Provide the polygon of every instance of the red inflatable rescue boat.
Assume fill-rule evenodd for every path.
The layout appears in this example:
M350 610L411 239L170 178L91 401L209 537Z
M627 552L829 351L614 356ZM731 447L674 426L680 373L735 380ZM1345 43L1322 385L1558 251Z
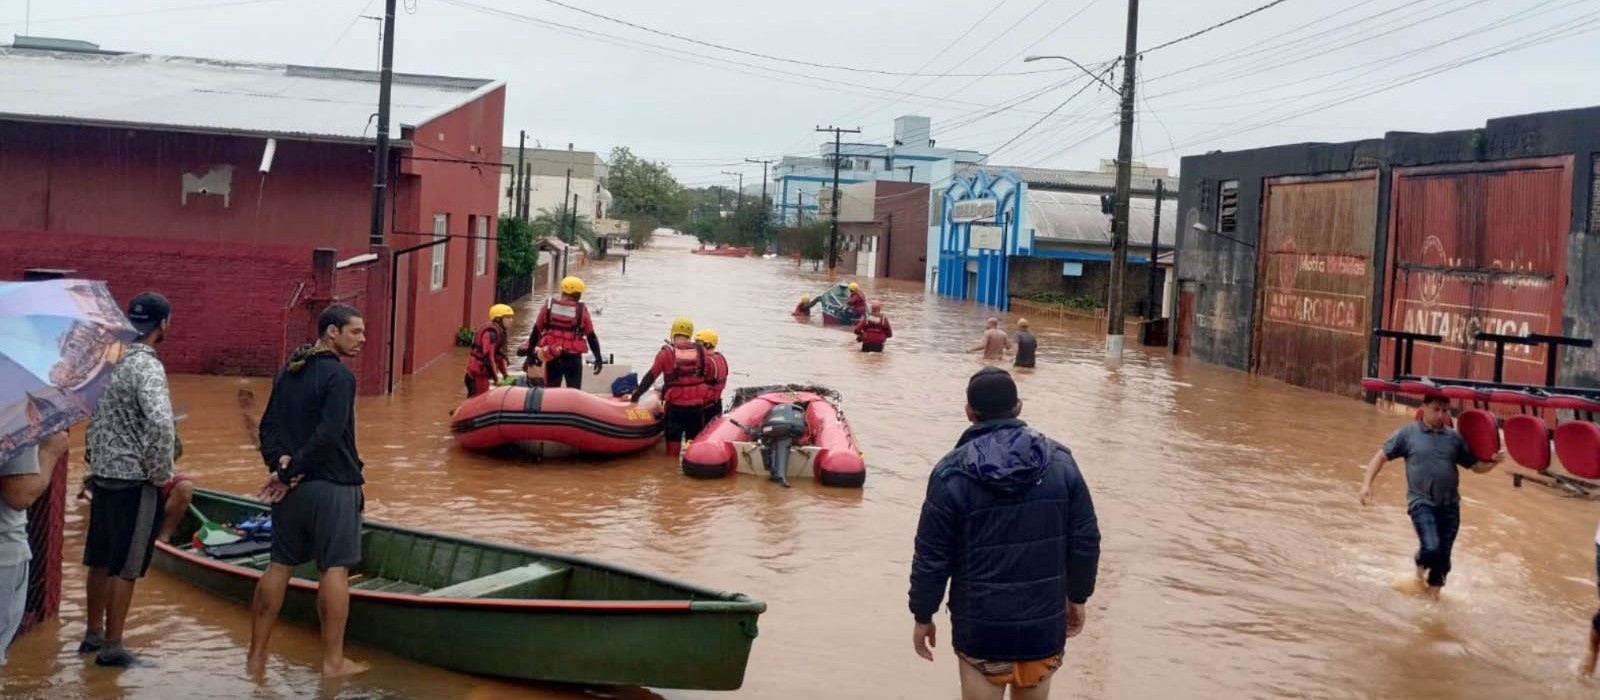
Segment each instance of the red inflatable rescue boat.
M473 450L487 450L511 444L539 457L558 457L579 454L615 455L640 451L658 442L663 432L658 392L649 392L636 405L623 398L597 396L577 389L516 386L501 386L469 399L458 408L452 417L451 430L460 446Z
M836 403L837 393L821 387L788 386L741 388L735 395L733 406L712 422L683 450L681 468L687 476L710 478L726 476L735 472L765 476L786 483L788 478L811 477L828 486L862 487L865 477L865 464L854 438ZM782 467L782 474L768 470L773 464Z

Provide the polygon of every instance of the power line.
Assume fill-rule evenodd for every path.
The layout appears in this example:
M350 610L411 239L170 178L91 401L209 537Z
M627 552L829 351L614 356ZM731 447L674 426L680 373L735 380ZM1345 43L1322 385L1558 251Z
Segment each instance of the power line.
M618 36L491 7L467 0L437 0L442 3L539 26L563 33L581 35L586 38L626 49L635 50L677 60L811 88L864 96L877 99L885 99L883 95L868 94L842 89L843 85L875 93L882 93L916 99L933 104L944 102L983 107L990 106L963 100L930 98L914 93L887 90L869 85L741 62L682 49L632 40ZM798 82L760 73L752 73L751 70L780 74L815 82ZM729 66L710 65L705 60L728 65Z
M1197 37L1276 6L1289 0L1274 0L1266 4L1179 38L1160 44L1140 52L1141 56Z
M698 45L753 57L780 62L817 68L891 76L942 78L945 77L970 77L983 74L957 73L925 74L914 72L892 71L816 62L771 55L698 39L654 28L603 14L555 0L540 0L547 3L605 21L629 27L653 34L679 40ZM1003 74L1005 75L1025 75L1052 71L1027 71Z
M1050 111L1004 143L998 148L991 151L990 156L1001 152L1038 126L1088 89L1096 84L1094 81L1089 81Z

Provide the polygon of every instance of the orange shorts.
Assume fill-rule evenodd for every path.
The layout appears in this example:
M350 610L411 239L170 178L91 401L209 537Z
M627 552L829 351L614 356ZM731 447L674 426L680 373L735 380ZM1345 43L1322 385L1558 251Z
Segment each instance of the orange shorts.
M1051 676L1063 664L1064 652L1044 659L1027 661L988 661L972 658L958 652L957 656L965 663L980 671L990 683L1001 686L1012 685L1023 688L1031 688L1037 686Z

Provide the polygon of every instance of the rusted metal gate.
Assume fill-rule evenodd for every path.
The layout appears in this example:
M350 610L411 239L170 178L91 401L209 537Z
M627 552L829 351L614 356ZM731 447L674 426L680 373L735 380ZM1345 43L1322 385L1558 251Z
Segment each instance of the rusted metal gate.
M1263 203L1259 279L1252 352L1252 369L1257 373L1316 390L1356 397L1362 396L1360 381L1367 367L1374 272L1372 261L1377 220L1377 171L1366 170L1325 177L1293 177L1268 179Z
M1571 206L1571 157L1558 157L1461 166L1396 169L1393 175L1385 327L1443 336L1443 344L1417 343L1413 373L1426 376L1492 379L1493 345L1473 340L1478 331L1512 335L1561 332L1562 304L1566 278L1566 252ZM1546 360L1543 349L1529 346L1507 346L1504 376L1506 382L1543 384ZM1384 372L1392 360L1385 340Z

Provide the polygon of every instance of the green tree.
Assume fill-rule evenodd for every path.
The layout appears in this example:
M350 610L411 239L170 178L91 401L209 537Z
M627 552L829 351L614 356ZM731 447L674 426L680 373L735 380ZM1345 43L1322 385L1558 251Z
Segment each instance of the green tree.
M529 225L534 236L541 238L554 237L567 242L569 231L573 235L572 240L585 246L590 250L597 250L596 237L591 220L586 216L579 214L574 224L569 207L562 205L555 210L541 209Z
M531 276L537 264L537 253L533 245L533 235L528 222L514 216L502 216L499 220L497 234L497 275L500 280L511 280Z
M792 255L798 253L803 259L818 260L826 257L826 245L829 233L829 226L825 224L813 224L802 227L786 227L777 229L776 234L779 250L782 254Z
M651 223L647 228L652 230L658 226L677 226L687 222L693 200L664 165L639 158L626 147L616 147L609 156L607 186L613 197L609 216L635 221L646 220Z

